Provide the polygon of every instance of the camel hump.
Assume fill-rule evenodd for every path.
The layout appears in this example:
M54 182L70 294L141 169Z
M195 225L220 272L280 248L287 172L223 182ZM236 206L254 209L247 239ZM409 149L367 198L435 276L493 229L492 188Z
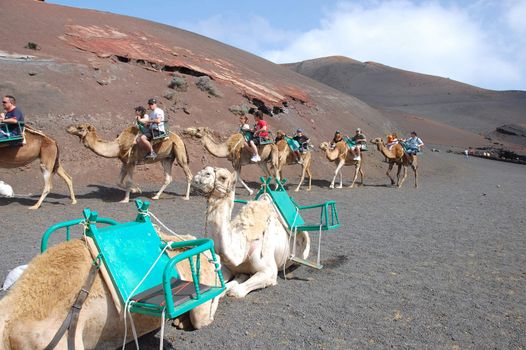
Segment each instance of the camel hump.
M25 128L25 132L28 132L35 135L38 135L46 137L48 136L43 133L43 132L30 126L26 124Z

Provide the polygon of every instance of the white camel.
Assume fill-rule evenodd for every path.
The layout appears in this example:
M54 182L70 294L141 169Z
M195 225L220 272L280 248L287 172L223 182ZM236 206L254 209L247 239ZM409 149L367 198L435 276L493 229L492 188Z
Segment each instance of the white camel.
M0 350L18 350L25 349L38 350L45 349L61 325L86 279L93 260L83 240L72 240L50 248L44 253L33 259L21 277L0 301ZM98 273L87 298L80 312L75 335L75 349L114 349L122 344L124 333L124 323L122 315L117 310L109 290ZM195 308L181 318L176 319L175 324L180 328L189 328L188 317L195 330L211 323L218 304L218 297ZM152 332L161 326L160 318L142 315L133 313L133 317L138 336ZM217 276L212 264L201 263L201 283L213 285ZM183 280L191 280L192 276L189 264L185 263L178 268ZM55 349L67 349L67 332L60 340ZM129 328L127 341L132 341L132 334ZM170 235L169 241L178 240ZM191 235L183 239L194 239Z
M291 255L290 238L287 230L280 221L278 214L272 204L266 200L251 201L242 208L236 217L232 220L232 211L234 203L236 175L223 168L206 167L193 177L193 185L208 196L206 218L206 230L205 235L213 239L216 250L221 257L223 263L234 276L234 280L227 284L227 295L239 298L245 297L250 291L277 284L277 274L279 270L287 267L292 264L289 259ZM310 240L307 232L297 232L295 251L301 258L307 259L310 248Z

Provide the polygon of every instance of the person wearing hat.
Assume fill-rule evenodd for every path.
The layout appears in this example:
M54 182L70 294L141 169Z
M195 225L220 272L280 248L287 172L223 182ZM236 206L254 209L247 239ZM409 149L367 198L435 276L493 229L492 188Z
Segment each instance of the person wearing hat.
M361 128L357 128L355 134L351 139L357 146L360 152L363 151L367 151L366 141L366 137L362 131Z
M141 147L147 151L145 159L154 159L158 156L153 149L151 142L154 134L165 133L164 123L165 119L163 110L157 106L157 102L155 98L150 98L148 101L148 106L150 110L150 113L143 116L144 117L137 116L137 121L145 125L147 129L139 136L138 142Z
M304 162L301 158L301 154L306 152L308 149L309 144L310 140L308 136L305 135L303 129L299 128L298 128L295 135L293 136L293 140L294 140L298 143L299 147L298 149L294 150L294 154L296 159L297 164L301 164Z

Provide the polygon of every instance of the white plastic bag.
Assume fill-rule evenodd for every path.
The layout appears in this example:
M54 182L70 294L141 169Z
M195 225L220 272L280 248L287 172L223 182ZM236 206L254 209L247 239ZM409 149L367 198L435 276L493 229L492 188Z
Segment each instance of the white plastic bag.
M14 193L12 187L8 184L2 181L0 181L0 195L6 197L13 197L14 195Z
M15 268L9 272L3 284L3 285L2 289L5 291L11 287L21 276L27 267L29 265L22 265Z

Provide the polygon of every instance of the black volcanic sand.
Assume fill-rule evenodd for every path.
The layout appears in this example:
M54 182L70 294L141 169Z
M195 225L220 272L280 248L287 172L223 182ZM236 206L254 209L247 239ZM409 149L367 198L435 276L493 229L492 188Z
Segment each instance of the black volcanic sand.
M443 165L432 174L423 172L421 188L414 190L410 177L402 189L387 188L385 179L370 179L367 186L352 190L330 190L315 186L312 192L294 195L300 204L318 203L321 198L337 200L343 228L324 236L322 259L325 267L320 271L302 267L292 272L293 279L279 278L277 286L253 292L241 300L226 298L221 301L214 324L195 332L177 331L167 323L166 346L181 349L211 348L222 349L270 349L431 348L526 348L526 241L524 237L526 185L526 170L524 166L473 158L466 160L458 155L443 153L426 153L423 165ZM99 210L100 215L123 221L132 220L135 214L134 206L114 203L123 193L112 186L79 187L79 206L69 206L61 185L38 212L29 212L24 206L30 203L27 199L10 200L0 199L2 222L0 254L0 277L4 277L11 268L26 262L39 251L40 235L50 224L79 217L83 206ZM181 200L182 184L171 187L166 199L153 203L152 211L176 231L200 235L203 229L204 200L194 195L188 203ZM141 338L142 349L157 349L159 340L158 335Z

